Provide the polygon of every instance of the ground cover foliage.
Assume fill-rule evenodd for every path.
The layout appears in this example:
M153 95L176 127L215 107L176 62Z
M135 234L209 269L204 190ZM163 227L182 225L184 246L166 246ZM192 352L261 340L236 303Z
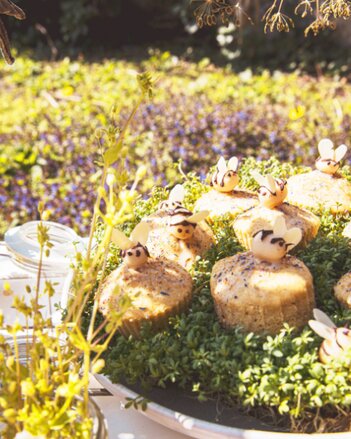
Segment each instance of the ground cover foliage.
M148 194L154 184L173 184L177 172L170 164L181 159L183 171L195 171L202 179L220 154L244 157L251 155L260 160L269 158L273 152L280 160L308 164L314 161L318 139L328 135L338 142L347 142L350 136L351 105L348 98L351 86L338 75L311 77L298 71L291 73L246 70L236 74L229 69L213 67L206 58L197 64L183 61L167 52L155 52L138 63L110 60L97 63L65 59L55 63L39 62L19 57L13 67L0 66L1 99L0 104L1 145L0 154L0 235L10 226L36 218L38 200L44 200L51 219L73 226L81 235L88 231L95 185L100 175L95 162L99 157L99 146L95 135L96 129L107 126L111 108L116 105L126 117L135 97L135 78L132 71L152 70L158 73L157 91L152 102L144 104L133 122L131 133L126 140L133 147L126 166L147 165L147 173L139 187L141 194Z
M244 410L281 428L301 432L311 432L344 431L350 429L351 381L350 367L351 357L350 353L341 361L325 366L318 361L318 348L322 340L307 327L299 333L286 325L277 336L257 335L243 331L239 328L228 330L222 329L216 317L209 288L209 279L213 264L218 260L242 251L233 231L231 218L224 217L216 219L212 225L218 243L207 255L195 265L192 274L195 281L194 297L188 313L172 318L168 329L155 335L146 324L141 341L116 335L111 345L105 371L115 383L123 379L130 383L140 382L144 385L165 387L172 383L193 392L194 397L202 401L208 398L218 398L226 404L239 406ZM350 219L349 215L335 216L321 212L315 212L321 216L322 226L316 239L306 248L297 252L297 256L302 259L311 271L314 278L317 306L325 311L340 325L350 323L351 312L341 308L335 299L332 290L339 278L351 268L351 249L348 241L340 235L344 227ZM275 159L257 163L250 157L241 166L240 174L243 187L253 189L258 188L249 173L253 169L285 177L300 172L305 172L307 168L282 164ZM155 188L151 199L138 201L135 211L135 222L125 224L125 231L129 231L146 215L155 211L159 202L167 197L167 189ZM209 188L193 174L178 177L178 182L184 182L187 192L185 203L189 209L201 194ZM113 269L119 264L118 250L111 251L109 270ZM350 167L344 167L345 178L351 179Z

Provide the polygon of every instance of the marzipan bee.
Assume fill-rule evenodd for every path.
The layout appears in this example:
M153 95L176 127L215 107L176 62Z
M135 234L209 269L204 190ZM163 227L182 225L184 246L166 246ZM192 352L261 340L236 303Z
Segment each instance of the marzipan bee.
M129 238L121 231L117 229L114 229L112 235L112 242L119 246L121 250L120 254L123 259L123 262L128 266L132 268L137 268L146 263L150 255L146 246L145 245L147 241L150 229L148 224L144 222L140 222L134 229L131 234Z
M345 351L351 348L351 330L345 327L338 328L333 322L325 313L318 309L314 309L313 313L315 320L310 320L309 325L314 332L324 339L319 350L319 357L321 362L327 363L334 359L341 357Z
M170 192L167 200L163 201L159 204L159 208L162 210L171 210L177 208L177 207L181 207L185 196L185 191L183 186L179 184L177 184Z
M253 236L252 245L252 251L255 257L271 262L276 262L280 260L294 247L299 243L302 237L302 231L298 228L287 229L284 217L278 217L275 222L272 230L260 230Z
M220 192L230 192L238 185L239 181L239 177L237 173L238 165L238 157L233 157L226 163L225 158L221 157L218 162L216 171L212 177L211 181L211 185L216 190Z
M170 229L171 234L178 239L182 240L186 240L190 239L193 235L197 224L203 220L209 215L209 211L202 211L194 214L190 211L184 208L177 208L171 212Z
M263 176L256 171L252 171L251 174L260 185L258 192L258 196L260 201L262 205L268 208L272 209L282 204L287 196L288 192L287 186L287 182L280 178L275 178L270 175Z
M329 139L322 139L318 145L318 149L320 156L316 162L316 168L320 171L328 174L333 175L337 172L340 166L340 162L346 154L347 150L347 146L343 144L339 146L334 150L334 146L333 142Z

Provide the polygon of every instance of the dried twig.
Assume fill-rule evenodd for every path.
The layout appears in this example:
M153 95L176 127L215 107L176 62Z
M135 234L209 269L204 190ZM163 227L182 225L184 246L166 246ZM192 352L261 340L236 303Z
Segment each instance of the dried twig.
M11 53L11 46L7 31L5 25L0 17L0 49L5 60L9 64L13 64L14 59ZM12 2L9 0L0 0L0 15L5 15L13 17L17 19L22 20L26 18L24 11Z

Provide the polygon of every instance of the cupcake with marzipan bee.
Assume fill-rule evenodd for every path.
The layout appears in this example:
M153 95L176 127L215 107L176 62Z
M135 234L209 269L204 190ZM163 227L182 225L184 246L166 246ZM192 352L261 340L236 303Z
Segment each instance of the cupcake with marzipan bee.
M260 186L258 191L259 205L239 215L234 222L234 230L239 241L245 248L250 249L253 235L262 229L271 230L275 222L279 218L283 218L289 228L298 227L302 232L301 246L304 246L317 235L320 224L319 217L308 211L284 202L289 190L286 181L280 178L275 178L271 175L263 176L254 170L252 174Z
M123 296L128 295L132 301L132 305L122 317L121 333L126 336L132 335L138 339L143 322L151 322L153 329L158 330L164 328L168 325L169 317L186 311L192 298L193 281L189 273L177 263L163 258L154 258L150 256L146 243L150 229L148 225L142 222L132 232L129 239L122 232L116 229L113 234L113 242L121 248L122 264L108 276L104 282L99 302L99 308L103 315L107 316L113 312L120 309L119 304Z
M225 258L217 262L213 268L210 281L211 292L214 302L217 315L222 325L227 328L239 326L256 333L278 333L285 323L297 328L304 326L311 317L314 304L314 292L312 275L302 261L286 253L298 244L302 236L301 230L297 228L287 229L284 218L278 217L272 229L263 229L256 232L252 239L252 251Z
M190 269L197 258L203 256L213 245L215 241L214 235L211 229L205 222L209 212L205 211L194 213L183 207L178 207L169 211L168 210L166 223L155 228L150 231L147 244L151 255L155 257L161 256L177 262L185 268Z
M195 211L207 210L210 211L210 217L220 216L229 213L234 216L258 204L257 195L251 191L243 190L238 188L239 182L238 168L239 162L237 157L232 157L227 164L225 160L222 156L217 163L216 170L212 176L211 181L211 186L213 189L201 196L195 205Z
M309 209L320 209L330 211L333 213L341 213L351 211L351 184L338 173L341 162L347 151L347 147L343 144L334 149L333 142L329 139L324 139L319 142L318 147L320 156L316 162L316 170L306 173L293 176L289 178L288 182L289 190L288 201L289 203Z

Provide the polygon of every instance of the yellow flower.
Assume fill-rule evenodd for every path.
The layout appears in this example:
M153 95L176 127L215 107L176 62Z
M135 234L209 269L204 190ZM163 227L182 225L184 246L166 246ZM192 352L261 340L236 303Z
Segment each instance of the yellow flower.
M98 359L95 364L92 365L92 372L93 374L98 373L105 367L105 361L102 359Z
M21 386L22 394L25 396L34 396L35 394L35 387L32 381L31 380L21 381Z
M305 113L305 107L298 105L298 106L294 108L289 111L289 118L290 120L295 121L303 117Z

